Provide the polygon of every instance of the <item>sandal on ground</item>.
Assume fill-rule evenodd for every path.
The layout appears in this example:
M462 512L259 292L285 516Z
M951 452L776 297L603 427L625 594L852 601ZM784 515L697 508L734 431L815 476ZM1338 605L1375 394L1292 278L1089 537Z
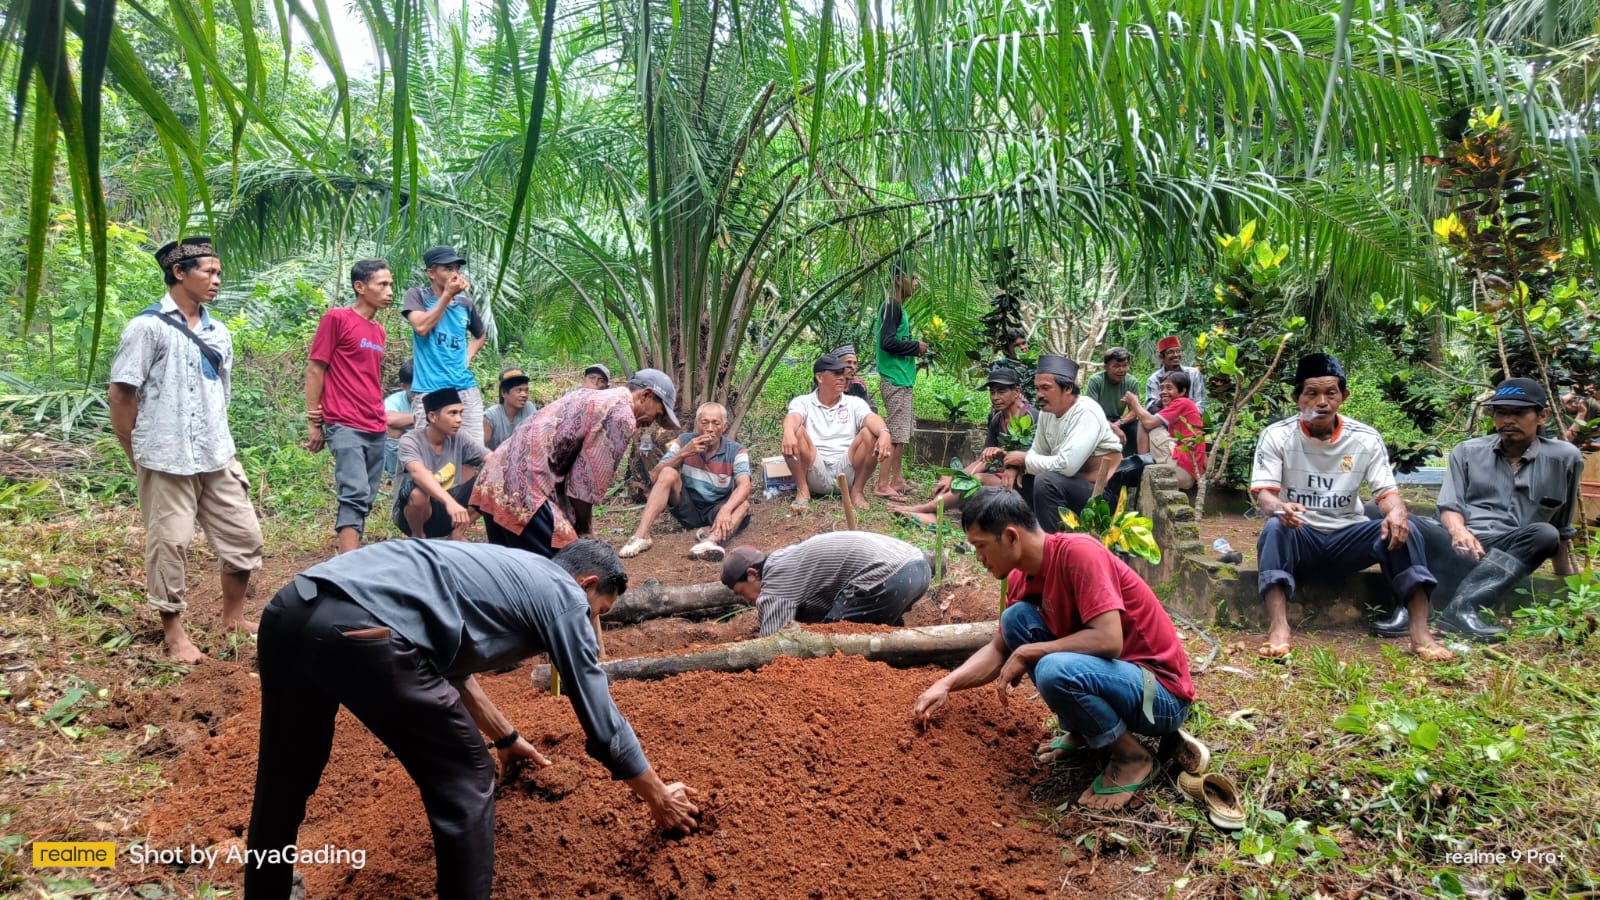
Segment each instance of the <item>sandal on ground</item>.
M790 507L791 511L798 513L806 511L808 507L810 498L798 498L790 502Z
M1204 803L1207 809L1208 818L1216 827L1226 830L1238 830L1244 828L1246 823L1246 814L1240 802L1237 786L1226 776L1220 773L1207 773L1201 777Z
M1178 786L1181 793L1190 798L1203 804L1205 800L1204 783L1204 776L1191 774L1180 770L1177 779Z
M618 552L618 556L625 559L635 557L648 550L653 544L652 539L635 537L629 539Z
M1179 743L1175 757L1176 761L1185 773L1196 776L1205 774L1208 770L1210 755L1209 747L1181 728L1176 734Z
M690 558L710 562L721 562L725 556L725 550L721 545L709 540L705 540L692 547L688 554Z

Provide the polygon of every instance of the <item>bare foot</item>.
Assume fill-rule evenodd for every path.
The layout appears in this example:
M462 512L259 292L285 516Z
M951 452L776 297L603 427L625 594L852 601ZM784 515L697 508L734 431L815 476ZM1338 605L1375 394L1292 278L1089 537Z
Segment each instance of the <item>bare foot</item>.
M205 658L203 653L185 635L175 639L166 639L165 644L167 654L177 662L186 665L196 665Z
M258 623L243 619L230 621L224 620L221 624L223 631L236 631L250 634L254 634L258 633Z
M1148 781L1153 771L1153 760L1148 753L1142 752L1137 756L1122 756L1114 754L1095 783L1080 796L1079 803L1090 808L1108 810L1119 809L1130 801L1134 793Z
M1411 652L1422 660L1432 662L1446 662L1453 661L1457 658L1454 653L1437 642L1431 636L1424 641L1420 642L1415 639L1411 640Z
M852 505L855 509L865 509L869 507L868 501L864 494L852 494L849 499Z
M1273 624L1269 629L1266 641L1257 648L1257 655L1263 658L1272 659L1277 659L1287 656L1292 649L1290 628L1286 622L1281 624Z

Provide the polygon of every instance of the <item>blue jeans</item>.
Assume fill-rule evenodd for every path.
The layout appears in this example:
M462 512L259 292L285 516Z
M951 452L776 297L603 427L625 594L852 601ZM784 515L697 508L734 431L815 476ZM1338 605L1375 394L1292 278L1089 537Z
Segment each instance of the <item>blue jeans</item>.
M1191 703L1178 699L1157 681L1152 682L1152 719L1146 719L1143 709L1146 684L1145 669L1127 661L1071 652L1050 653L1036 662L1029 673L1042 698L1057 717L1062 728L1079 736L1094 750L1109 746L1128 732L1151 736L1160 736L1176 732L1187 719ZM1047 628L1039 607L1026 601L1010 605L1001 617L1001 633L1010 652L1025 644L1055 641L1058 637Z
M1382 520L1369 520L1326 533L1307 525L1291 529L1284 526L1278 517L1267 520L1258 540L1258 589L1263 596L1271 586L1282 585L1287 594L1292 595L1296 587L1296 573L1309 569L1336 576L1356 572L1378 562L1395 595L1403 604L1418 587L1429 592L1438 581L1428 567L1424 536L1415 520L1408 522L1409 538L1405 544L1393 550L1389 549L1381 536Z

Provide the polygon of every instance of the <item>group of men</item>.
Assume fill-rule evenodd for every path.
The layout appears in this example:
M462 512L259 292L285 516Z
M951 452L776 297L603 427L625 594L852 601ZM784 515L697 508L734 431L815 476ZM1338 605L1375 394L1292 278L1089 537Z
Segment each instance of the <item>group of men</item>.
M336 711L344 705L393 751L419 784L434 837L439 897L488 897L493 885L495 763L552 764L492 703L473 676L548 652L587 736L586 750L645 800L654 822L667 831L697 828L696 792L658 777L613 701L598 662L598 620L629 582L617 553L592 537L592 515L637 429L659 422L677 427L675 385L660 371L641 369L613 388L603 368L541 410L528 401L526 373L502 372L499 405L485 412L476 385L461 375L483 337L455 251L438 247L428 253L428 286L408 292L402 308L413 328L415 398L409 411L380 392L384 332L376 316L393 301L394 275L380 260L362 260L351 271L355 305L329 312L317 327L306 375L308 447L335 455L340 554L299 574L270 601L260 620L261 750L248 840L247 896L288 897L292 867L269 852L292 844L330 752ZM1118 807L1153 777L1156 759L1133 735L1177 736L1196 696L1182 642L1148 585L1092 536L1059 532L1059 512L1105 489L1131 440L1197 461L1201 379L1169 345L1142 398L1127 386L1126 352L1108 351L1106 370L1079 391L1077 362L1047 353L1038 361L1031 407L1012 367L991 369L989 447L978 462L987 485L955 505L980 563L1008 587L996 638L918 697L911 715L926 725L952 692L994 683L1000 703L1026 674L1070 737L1050 743L1049 753L1107 749L1108 762L1081 799L1089 807ZM1350 390L1338 359L1317 353L1299 360L1292 392L1299 414L1267 427L1259 440L1250 487L1267 519L1260 538L1261 583L1272 620L1263 656L1289 652L1288 600L1305 571L1382 565L1400 602L1377 629L1406 636L1423 659L1450 659L1427 627L1436 585L1455 582L1439 626L1481 639L1499 636L1482 612L1500 592L1546 559L1569 571L1579 452L1539 434L1550 413L1544 387L1526 378L1503 381L1488 402L1496 433L1464 442L1452 451L1437 524L1407 514L1376 431L1338 413ZM191 238L156 251L169 292L127 324L110 372L112 424L136 471L146 534L147 586L170 652L184 662L201 656L183 630L185 553L197 522L206 529L222 569L223 627L258 632L244 614L245 587L261 562L262 536L226 421L233 359L228 330L205 309L220 291L221 261L207 239ZM836 531L775 551L719 548L749 520L749 452L726 436L727 410L708 403L655 467L650 502L623 555L648 549L651 523L665 510L716 546L724 584L756 607L763 635L794 621L899 623L931 584L931 561L916 547L883 535ZM803 502L844 475L857 501L875 464L882 466L878 492L895 491L897 391L883 418L855 391L853 347L814 362L815 390L791 402L782 439ZM400 429L395 520L410 535L456 534L481 515L490 543L413 540L359 545L391 433ZM1000 447L1008 422L1030 412L1037 421L1029 450ZM880 342L910 341L903 322L886 305ZM917 288L909 273L895 272L894 304ZM1365 483L1382 518L1369 518L1359 496Z

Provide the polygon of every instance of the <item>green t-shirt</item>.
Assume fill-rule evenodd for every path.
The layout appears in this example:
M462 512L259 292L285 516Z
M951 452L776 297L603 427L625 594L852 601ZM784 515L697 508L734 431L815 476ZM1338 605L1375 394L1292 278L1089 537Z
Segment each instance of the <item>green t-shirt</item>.
M1109 420L1120 419L1127 410L1123 401L1124 395L1129 392L1139 393L1139 382L1129 373L1117 384L1109 384L1105 372L1101 371L1090 377L1084 387L1084 394L1098 403Z
M901 303L890 301L885 304L882 312L879 333L877 367L881 377L890 383L902 387L913 387L916 379L916 342L911 339L911 330Z

